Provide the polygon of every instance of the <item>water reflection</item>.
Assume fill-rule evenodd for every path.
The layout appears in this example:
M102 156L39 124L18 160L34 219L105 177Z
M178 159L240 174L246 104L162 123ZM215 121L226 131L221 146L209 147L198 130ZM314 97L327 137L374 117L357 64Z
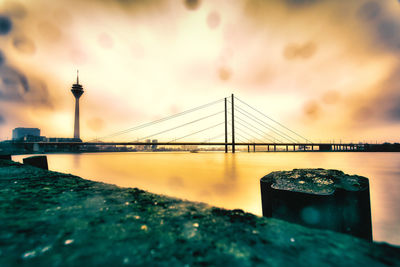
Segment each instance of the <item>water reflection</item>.
M220 181L219 181L212 186L214 193L222 197L222 196L227 197L230 195L234 195L237 190L237 185L238 187L237 180L236 163L236 159L235 154L228 156L224 157L224 169L222 174L224 178Z
M74 174L89 179L114 184L125 187L137 187L152 192L195 201L208 203L212 205L231 209L238 208L258 215L262 215L259 179L270 172L280 170L290 170L296 168L315 168L338 169L350 174L356 174L370 178L372 219L374 240L379 241L384 241L400 245L400 196L398 192L400 188L400 153L348 153L344 152L328 153L239 153L235 154L213 153L108 153L86 154L56 154L48 155L49 169ZM14 160L22 161L23 156L15 156Z
M237 179L236 166L236 155L238 154L229 154L224 157L224 169L225 182L231 182L236 180Z
M80 167L80 161L81 157L80 154L74 154L72 155L73 161L73 168L75 169L79 169Z

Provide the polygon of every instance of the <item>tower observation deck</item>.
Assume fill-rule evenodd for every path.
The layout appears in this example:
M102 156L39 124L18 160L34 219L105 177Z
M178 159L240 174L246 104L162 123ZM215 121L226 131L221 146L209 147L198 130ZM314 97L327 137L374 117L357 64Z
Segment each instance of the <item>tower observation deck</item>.
M79 71L77 71L77 79L76 83L72 85L72 87L71 91L75 98L75 111L74 130L74 138L80 139L80 122L79 103L79 99L82 95L84 93L83 88L84 87L80 84L79 83Z

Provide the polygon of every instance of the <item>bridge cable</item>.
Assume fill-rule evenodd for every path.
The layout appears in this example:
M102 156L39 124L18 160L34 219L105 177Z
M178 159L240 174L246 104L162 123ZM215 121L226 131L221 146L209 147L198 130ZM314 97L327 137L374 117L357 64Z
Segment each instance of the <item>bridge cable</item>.
M301 138L305 140L310 143L312 143L311 141L301 135L297 133L273 119L262 112L256 109L240 99L236 97L234 98L236 99L245 105L249 107L255 111L259 113L265 117L279 125L289 131Z
M247 127L245 127L247 126L239 121L236 122L240 125L242 125L246 129L259 136L261 136L261 138L264 138L271 142L275 143L277 143L269 139L265 138L265 136ZM265 141L262 139L258 139L263 142Z
M137 141L149 138L160 134L164 133L180 128L194 123L211 117L215 116L224 112L224 110L219 112L218 112L201 118L196 120L194 120L190 122L179 125L175 127L164 130L160 132L155 133L142 138L138 138Z
M209 144L210 141L218 138L225 135L225 133L221 133L223 134L220 134L216 136L209 138L205 139L203 142L203 143L207 143L208 142Z
M243 126L247 129L261 136L267 140L272 142L275 143L277 142L274 140L278 140L281 144L282 142L282 141L266 133L258 128L247 122L239 117L234 118L238 120L237 122ZM258 130L258 132L250 128L247 125L251 126L252 127ZM265 137L265 135L269 136L270 138ZM269 139L272 138L273 140ZM241 123L242 121L243 123L243 124ZM248 124L246 125L244 124ZM260 132L262 133L259 133Z
M235 138L238 138L239 141L243 143L245 143L247 142L240 138L240 137L244 137L239 134L239 135L240 136ZM251 143L248 139L244 138L246 139L248 143Z
M220 123L219 123L208 127L198 131L194 132L178 138L176 138L166 143L170 143L184 138L188 137L192 135L194 135L207 130L214 128L220 125L224 124L224 122Z
M241 136L243 138L247 140L247 142L248 142L252 144L256 143L245 137L236 131L235 134L235 138L236 140L237 136ZM229 120L228 123L228 127L231 127L231 120ZM246 143L246 141L241 140L244 142L242 143ZM230 135L227 136L231 137ZM230 114L230 112L227 113ZM236 126L235 129L237 128Z
M245 110L239 106L235 105L236 109L237 107L238 112L242 114L248 118L259 124L265 128L287 140L290 142L295 142L299 143L299 141L295 139L286 133L280 130L268 123L262 120L256 116Z
M240 137L246 140L247 141L242 140L243 144L244 143L254 144L255 142L245 137L239 133L237 133L238 137Z
M236 105L235 106L238 112L242 114L248 118L259 124L270 131L291 142L299 143L299 142L287 134L277 129L265 122L258 118L252 114L248 112ZM247 113L249 115L244 114L243 112Z
M196 107L188 110L175 114L169 116L150 122L139 125L131 128L114 133L103 137L94 139L88 142L90 142L96 140L113 137L128 133L129 132L134 131L160 123L171 119L176 118L201 109L211 106L224 100L224 98Z
M266 128L283 138L291 142L299 143L299 141L293 138L287 134L279 130L267 123L258 118L252 114L246 111L238 106L236 106L238 112L242 114L255 122ZM248 114L249 115L244 114L244 112ZM251 118L252 117L254 118Z
M258 138L255 137L244 130L242 128L238 127L235 126L235 129L238 130L244 134L247 134L245 135L249 136L255 140L257 140L261 143L263 143L263 141Z

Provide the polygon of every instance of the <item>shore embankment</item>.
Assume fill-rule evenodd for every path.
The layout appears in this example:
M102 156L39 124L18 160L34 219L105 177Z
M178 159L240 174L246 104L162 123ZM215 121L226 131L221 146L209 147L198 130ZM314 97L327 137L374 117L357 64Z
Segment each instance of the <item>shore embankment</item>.
M227 210L165 196L153 194L134 188L121 188L113 185L90 181L71 175L48 171L6 160L0 160L0 266L71 266L168 265L173 266L212 265L245 266L263 265L274 266L361 266L393 266L400 265L400 248L385 244L371 243L351 236L328 231L312 229L274 219L260 217L238 210Z

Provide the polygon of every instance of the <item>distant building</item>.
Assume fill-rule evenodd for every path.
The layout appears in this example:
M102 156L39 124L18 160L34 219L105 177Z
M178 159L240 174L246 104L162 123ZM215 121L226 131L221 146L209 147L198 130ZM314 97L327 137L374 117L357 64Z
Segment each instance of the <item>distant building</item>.
M19 127L12 130L12 139L15 140L22 140L31 139L35 139L35 137L40 137L40 129L36 128L29 128Z
M135 146L135 148L137 151L141 151L145 150L144 147L144 145L139 145Z
M182 145L181 148L181 150L187 151L191 151L198 150L198 146L196 145Z
M149 150L150 149L150 145L145 144L147 145L144 145L144 150ZM151 142L151 140L150 139L146 139L145 142L145 143L149 143L150 144Z
M158 141L159 140L155 139L153 141L152 139L152 144L151 149L153 150L157 150L157 148L158 144L157 146Z

